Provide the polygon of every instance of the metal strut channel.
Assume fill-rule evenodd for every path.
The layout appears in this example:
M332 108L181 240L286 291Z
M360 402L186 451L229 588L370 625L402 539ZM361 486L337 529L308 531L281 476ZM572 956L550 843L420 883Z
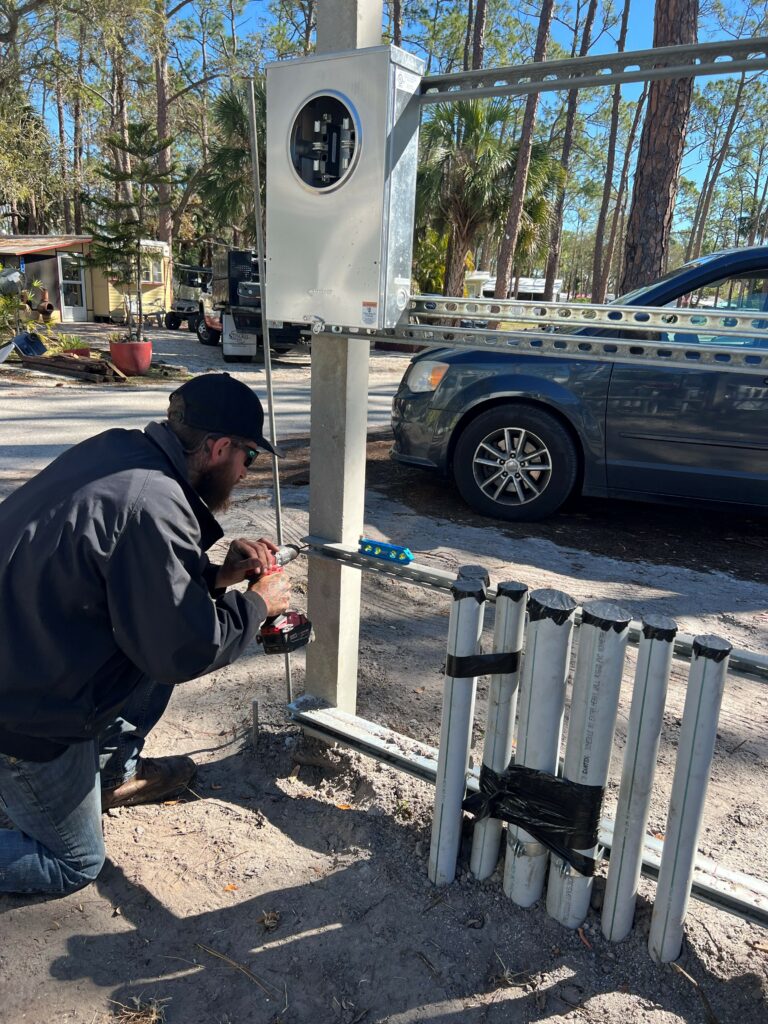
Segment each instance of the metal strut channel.
M768 367L768 348L762 351L750 348L740 348L712 345L687 345L683 343L592 337L575 334L556 334L541 330L510 331L444 327L418 324L397 327L389 334L377 334L383 340L401 339L436 347L488 349L509 353L520 353L592 361L609 361L662 366L673 364L693 367L712 366L721 371L744 372L765 376Z
M288 707L290 715L308 734L342 744L361 753L434 785L437 771L438 749L357 716L329 707L323 701L306 694ZM692 895L725 911L768 927L768 884L760 879L722 867L712 860L698 856L694 871ZM657 878L663 843L646 834L643 848L642 871L647 877ZM599 843L609 855L613 843L614 820L604 817L600 822ZM467 774L467 791L476 793L479 788L479 770L472 767Z
M653 330L712 334L725 337L750 337L764 340L768 346L768 313L761 311L742 312L702 308L623 306L614 304L594 304L476 298L434 297L416 295L411 298L410 313L422 319L453 317L473 319L492 319L577 328L583 327L646 331Z
M768 69L768 37L759 37L745 40L732 40L658 48L604 55L597 55L424 77L418 99L420 104L454 102L458 100L525 94L548 91L580 89L634 82L758 71Z
M455 574L444 570L420 565L414 562L403 565L363 555L353 548L349 548L342 544L327 542L322 538L308 536L301 539L309 546L311 556L334 560L358 569L394 577L424 587L449 592L456 579ZM729 662L731 668L764 681L768 681L768 656L749 651L745 649L733 648ZM674 651L677 656L691 659L694 636L680 633L675 638ZM642 623L634 619L629 626L629 642L635 645L639 644L642 634ZM496 589L490 586L487 590L487 600L493 604L496 599ZM581 608L576 609L576 624L581 622Z

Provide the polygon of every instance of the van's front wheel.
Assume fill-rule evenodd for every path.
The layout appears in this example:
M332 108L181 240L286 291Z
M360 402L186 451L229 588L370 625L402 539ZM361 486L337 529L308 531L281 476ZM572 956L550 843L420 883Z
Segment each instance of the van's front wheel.
M482 514L511 521L536 521L551 515L564 503L574 488L578 473L578 457L575 444L565 427L553 416L545 411L523 403L508 403L488 410L471 421L461 433L454 452L453 473L458 490L469 505Z

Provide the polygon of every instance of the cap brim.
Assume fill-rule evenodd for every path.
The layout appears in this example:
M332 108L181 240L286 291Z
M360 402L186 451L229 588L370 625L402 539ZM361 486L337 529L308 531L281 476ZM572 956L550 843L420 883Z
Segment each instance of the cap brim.
M263 436L256 438L256 442L259 447L279 458L283 458L286 454L278 446L274 445Z

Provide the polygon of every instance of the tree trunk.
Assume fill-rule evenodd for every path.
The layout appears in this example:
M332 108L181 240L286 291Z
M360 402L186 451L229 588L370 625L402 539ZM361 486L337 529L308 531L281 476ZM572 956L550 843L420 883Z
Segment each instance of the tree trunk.
M624 293L648 283L661 274L667 259L672 221L693 88L693 78L652 81L641 140L625 245L625 265L621 288ZM697 42L698 0L656 0L653 47L659 47Z
M603 238L606 228L608 213L613 187L613 179L615 164L621 103L621 88L618 84L613 91L611 116L610 121L606 169L600 208L595 236L592 278L593 282L592 299L594 303L605 303L607 269L610 265L610 253L604 267L604 253ZM625 49L631 0L625 0L618 43L618 51L622 53Z
M487 0L476 0L473 33L472 62L471 66L474 71L483 68L485 36L487 17Z
M625 201L629 176L629 165L647 94L647 84L638 101L628 139L620 176L615 206L612 218L609 240L604 259L599 288L604 296L606 292L615 252L622 250L625 233L626 205ZM614 280L618 282L620 270L617 266L614 270ZM617 248L617 238L620 242Z
M65 234L72 234L72 214L70 198L68 194L68 181L69 177L67 159L67 143L65 125L65 113L61 75L60 24L59 12L55 10L53 24L53 35L55 58L54 68L55 84L55 97L57 113L59 144L58 164L61 178L60 185Z
M393 42L395 46L402 46L402 0L393 0L392 14L393 20Z
M312 40L312 34L316 24L316 0L307 0L305 11L304 37L303 44L303 52L305 56L309 55L312 51L313 47Z
M531 93L527 98L511 193L510 204L498 259L495 293L495 298L506 298L510 283L514 254L518 239L531 157L538 99L538 93ZM533 61L540 62L545 59L554 4L554 0L543 0Z
M82 175L83 145L82 103L82 95L84 84L84 56L86 37L86 26L85 19L81 18L79 25L79 34L76 67L77 84L72 113L73 123L73 180L74 202L74 229L77 234L83 234L83 211L82 194L83 190Z
M164 24L158 43L158 50L155 60L156 108L156 132L159 140L167 140L170 134L169 123L169 100L168 41ZM157 162L158 175L167 179L157 186L158 206L158 239L171 245L173 241L173 218L171 206L172 187L167 180L170 175L172 162L171 146L169 141L159 152Z
M569 90L561 162L564 174L563 186L559 193L554 213L545 277L544 301L553 301L554 285L559 267L565 194L572 147L575 121L578 99L578 90ZM579 53L583 58L588 53L591 41L591 34L597 7L597 0L590 0L586 15Z
M764 181L761 195L758 200L760 176L762 172L766 146L763 142L759 148L759 157L755 173L755 184L753 192L753 199L750 230L748 238L748 245L755 245L759 230L761 233L761 245L762 243L762 225L766 201L768 194L768 175Z
M471 65L472 47L474 16L474 7L473 0L467 0L467 21L464 40L463 63L463 71L469 70Z
M718 178L725 160L740 111L745 82L745 73L742 72L728 123L706 186L702 191L703 199L696 234L694 240L690 258L697 258L701 253L707 221Z

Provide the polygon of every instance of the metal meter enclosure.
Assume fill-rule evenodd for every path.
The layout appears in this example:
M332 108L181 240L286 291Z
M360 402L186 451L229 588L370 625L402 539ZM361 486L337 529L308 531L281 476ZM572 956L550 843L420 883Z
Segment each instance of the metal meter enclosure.
M409 303L418 146L419 107L416 98L425 64L421 60L391 45L333 54L325 54L267 65L267 108L266 251L268 316L272 319L311 323L316 331L325 327L378 329L395 327Z

